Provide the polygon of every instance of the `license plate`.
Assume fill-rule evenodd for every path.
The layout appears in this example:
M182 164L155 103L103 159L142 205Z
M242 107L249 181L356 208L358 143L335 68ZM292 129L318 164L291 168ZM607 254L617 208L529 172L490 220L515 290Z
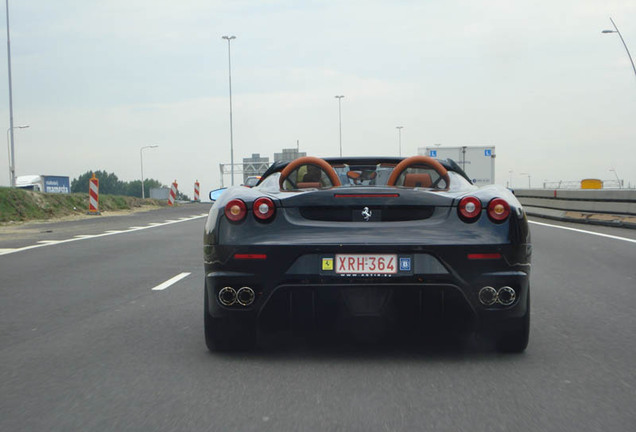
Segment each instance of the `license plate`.
M338 274L393 274L397 273L397 256L393 254L341 254L335 256L335 272Z

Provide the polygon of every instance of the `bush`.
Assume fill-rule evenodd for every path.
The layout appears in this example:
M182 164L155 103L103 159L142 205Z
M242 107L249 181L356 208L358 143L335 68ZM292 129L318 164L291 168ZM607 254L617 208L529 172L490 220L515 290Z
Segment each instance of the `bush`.
M108 173L105 171L96 170L98 171L88 171L81 175L77 178L72 180L71 185L71 193L88 193L89 189L89 182L94 172L96 177L99 181L99 191L100 195L118 195L136 197L141 198L141 180L134 180L130 182L126 182L120 181L114 173ZM149 190L152 188L164 187L158 180L152 179L148 179L144 181L144 189L145 197L149 197Z

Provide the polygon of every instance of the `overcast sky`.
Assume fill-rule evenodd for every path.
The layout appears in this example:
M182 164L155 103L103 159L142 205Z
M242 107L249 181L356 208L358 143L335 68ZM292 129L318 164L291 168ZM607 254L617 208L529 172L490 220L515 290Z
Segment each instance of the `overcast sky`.
M232 45L232 73L235 163L257 152L272 159L274 152L300 144L300 150L315 156L338 156L338 95L342 95L342 138L344 155L398 155L398 124L402 129L402 155L412 155L425 146L496 146L496 183L527 187L528 172L535 188L547 181L622 178L636 186L636 77L618 34L600 34L614 19L628 46L636 54L636 1L562 0L530 1L384 0L336 1L96 0L10 0L10 21L13 81L14 125L30 125L29 129L15 130L16 175L51 174L75 177L89 170L106 170L126 181L140 178L140 147L157 144L159 148L144 150L144 175L168 184L176 179L182 191L191 196L194 180L199 179L205 192L220 185L219 163L230 163L228 75L228 46L222 35L236 35ZM0 47L0 118L9 129L9 111L6 44ZM0 185L9 185L8 151L0 151ZM1 36L6 41L4 13Z

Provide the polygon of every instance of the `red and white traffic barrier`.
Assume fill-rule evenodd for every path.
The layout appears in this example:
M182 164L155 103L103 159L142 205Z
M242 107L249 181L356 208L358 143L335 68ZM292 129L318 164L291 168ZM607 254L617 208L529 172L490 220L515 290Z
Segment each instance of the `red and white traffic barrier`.
M194 184L194 200L195 202L199 202L200 200L200 184L197 179Z
M91 180L89 178L89 210L88 214L93 215L99 215L99 181L93 172Z
M168 203L169 206L173 206L175 200L177 195L178 189L178 185L176 179L172 184L169 196Z

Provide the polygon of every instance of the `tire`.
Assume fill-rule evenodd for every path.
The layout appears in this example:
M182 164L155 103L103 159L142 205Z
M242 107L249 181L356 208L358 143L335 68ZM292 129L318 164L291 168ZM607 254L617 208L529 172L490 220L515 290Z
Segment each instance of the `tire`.
M212 317L209 313L209 299L207 289L204 287L204 329L206 345L209 351L214 352L249 350L253 349L256 344L256 324L251 317L231 317L218 318Z
M528 291L527 310L525 315L519 318L505 321L507 322L500 323L501 329L497 332L496 339L496 347L499 352L506 353L521 353L527 348L529 340L530 318L530 295Z

